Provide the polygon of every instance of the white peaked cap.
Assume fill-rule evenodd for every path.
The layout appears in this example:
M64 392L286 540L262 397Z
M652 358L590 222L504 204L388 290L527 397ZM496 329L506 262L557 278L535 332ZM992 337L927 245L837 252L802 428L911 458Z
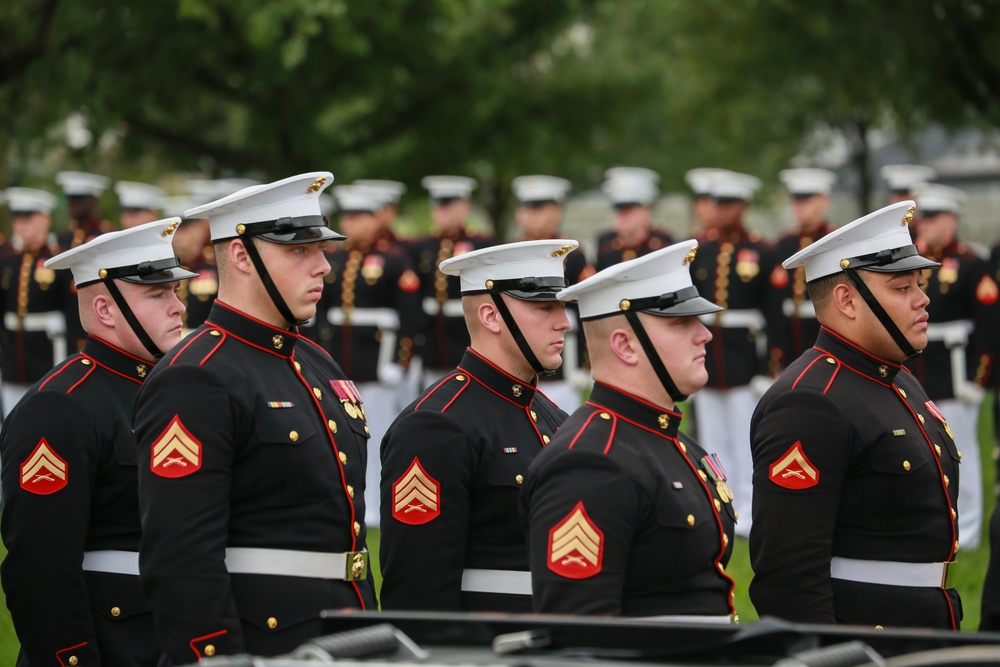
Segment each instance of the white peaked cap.
M926 183L915 186L914 193L919 215L943 212L959 213L963 204L968 198L965 192L956 188L939 184Z
M515 178L512 182L512 188L516 197L520 203L537 202L563 202L572 187L571 182L563 178L545 175L528 175Z
M609 315L621 314L631 308L661 316L680 316L699 315L718 311L722 308L700 296L691 279L690 266L697 252L698 242L693 239L668 246L652 253L609 267L580 282L561 291L557 296L561 301L577 302L582 320L591 319ZM654 299L659 302L640 303L646 299Z
M930 267L938 265L918 255L907 227L914 217L915 205L913 201L902 201L885 207L841 227L796 253L782 263L785 270L804 265L807 282L842 272L846 268L854 267L879 272L898 272ZM886 255L886 261L875 264L867 263L874 255L883 251L897 251Z
M497 245L465 253L441 262L440 267L441 273L460 277L462 294L486 292L488 281L525 281L524 284L500 289L516 298L530 300L556 300L556 292L565 286L564 257L579 246L578 241L566 239L550 239L544 240L526 241Z
M71 269L77 288L102 279L101 271L127 270L124 274L111 276L130 282L153 284L172 281L192 277L198 274L180 268L171 244L173 233L181 222L180 218L174 217L152 222L128 229L103 234L82 245L59 254L47 260L44 265L51 269Z
M936 175L936 171L931 167L923 165L903 164L884 165L880 170L880 175L885 179L890 190L900 192L910 192L915 186L932 180Z
M830 193L831 189L837 178L834 172L826 169L814 168L795 168L782 170L779 174L779 179L785 186L791 195L805 196Z
M339 211L344 212L362 211L373 213L382 208L384 201L377 190L369 187L355 184L351 185L335 186L332 190Z
M66 196L90 196L99 197L108 187L111 181L106 177L85 172L71 171L64 171L56 173L55 180Z
M749 201L762 184L759 179L751 175L725 170L719 170L711 174L710 194L713 198L720 199L725 198Z
M173 217L185 217L183 213L201 203L195 197L187 195L179 195L177 196L169 196L164 198L162 210L166 216Z
M714 175L728 170L716 168L706 168L705 167L692 169L685 173L685 180L696 196L706 196L711 194L711 188Z
M613 167L605 171L606 179L602 185L602 190L609 198L614 205L625 204L640 204L648 206L654 202L659 194L658 184L660 176L655 172L646 168L634 167Z
M56 197L50 193L45 191L31 188L10 187L1 194L11 213L39 213L50 214L56 203Z
M477 186L477 180L462 176L433 175L424 177L421 181L422 186L427 189L432 199L441 199L450 198L469 199L472 192Z
M319 199L320 193L334 181L333 173L328 172L309 172L280 180L273 183L250 186L220 199L186 211L185 218L209 218L212 240L217 241L240 236L237 226L280 220L312 217L321 218L322 214ZM279 242L307 242L311 240L319 241L325 238L343 238L338 235L323 234L312 239L298 238L285 241L278 240L273 233L260 234L264 239Z
M184 184L185 190L190 193L196 205L223 198L243 189L256 185L261 185L260 181L247 178L223 178L219 179L187 179Z
M118 181L114 187L121 207L127 209L146 209L156 211L162 210L165 204L166 192L157 186L139 182L125 181Z
M396 205L407 189L405 184L397 181L377 179L358 179L351 184L371 188L378 192L384 205L392 204Z

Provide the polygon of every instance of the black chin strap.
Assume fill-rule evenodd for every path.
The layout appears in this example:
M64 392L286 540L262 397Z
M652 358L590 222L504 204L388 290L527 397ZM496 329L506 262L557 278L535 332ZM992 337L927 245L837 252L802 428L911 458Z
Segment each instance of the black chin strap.
M893 321L867 286L863 279L855 268L847 268L843 270L859 293L901 350L906 360L921 354L921 350L916 350L909 342Z
M502 294L495 283L492 283L488 291L522 354L532 367L536 374L546 376L551 375L556 372L543 367L530 347L503 299Z
M105 277L102 281L121 311L133 331L139 340L154 359L159 359L165 354L155 344L139 322L126 300L111 277Z
M241 240L247 253L255 267L266 290L276 308L290 326L303 325L308 320L296 320L270 276L255 244L253 237L242 237Z
M648 336L638 316L638 311L628 310L623 313L630 324L662 385L675 403L681 402L687 399L687 395L681 393L673 381L654 346Z

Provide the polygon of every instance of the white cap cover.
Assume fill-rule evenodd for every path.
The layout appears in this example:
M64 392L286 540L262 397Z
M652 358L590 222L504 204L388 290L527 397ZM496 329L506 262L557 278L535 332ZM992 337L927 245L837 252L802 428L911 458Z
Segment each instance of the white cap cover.
M107 177L78 171L63 171L57 173L55 177L56 182L67 196L90 196L99 197L107 188L110 182Z
M939 184L926 183L916 186L914 193L919 215L925 215L943 212L959 213L962 205L967 199L966 193L956 188Z
M512 182L512 188L516 197L520 203L541 202L555 202L562 203L573 185L569 181L559 177L544 175L530 175L516 177Z
M829 194L832 186L836 180L836 174L829 170L817 168L796 168L782 170L779 174L779 178L792 196L807 196L821 194Z
M461 290L463 294L487 292L487 282L522 281L515 285L501 287L501 291L517 298L527 300L556 300L556 292L565 286L564 257L579 246L578 241L565 239L525 241L498 245L469 252L443 261L439 267L442 273L460 277Z
M471 178L460 176L433 175L424 177L421 181L422 186L428 190L432 199L469 199L472 192L477 186L477 181Z
M40 213L49 214L55 206L56 197L50 193L45 191L31 188L11 187L2 193L3 199L12 213Z
M118 181L114 187L121 207L127 209L146 209L156 211L162 210L165 205L166 191L156 186L144 183L127 181Z
M897 192L911 192L915 186L929 181L936 177L936 172L933 168L923 165L901 164L884 165L880 171L881 176L885 179L890 190Z

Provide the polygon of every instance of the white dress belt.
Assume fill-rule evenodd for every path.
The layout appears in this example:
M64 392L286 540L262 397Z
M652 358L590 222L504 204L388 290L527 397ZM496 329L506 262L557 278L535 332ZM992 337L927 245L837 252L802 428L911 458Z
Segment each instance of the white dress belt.
M754 309L747 309L745 310L726 310L711 314L703 315L699 316L702 322L708 326L720 326L724 328L745 328L756 332L764 329L766 321L761 311Z
M503 594L532 595L532 589L530 572L526 571L495 570L489 569L465 569L462 575L461 590L465 592L492 593Z
M422 302L423 311L428 315L435 316L439 314L439 304L440 310L446 317L464 317L461 299L449 299L440 304L434 297L425 297Z
M796 302L792 299L785 299L782 304L782 308L783 314L787 317L797 317L805 319L816 319L815 306L811 300L804 300L798 304L797 313L796 310Z
M336 326L341 326L348 322L356 326L373 326L383 330L397 330L401 327L398 312L390 308L357 308L351 311L350 316L346 315L342 308L330 308L327 314L328 322Z
M5 312L4 317L4 325L7 330L12 331L39 332L46 332L51 336L59 336L64 334L66 329L65 316L59 310L40 313L27 313L23 318L12 312Z
M696 623L718 625L726 625L739 623L735 615L730 614L728 615L662 615L643 617L623 617L623 620L660 623L664 622L691 623Z
M342 553L312 552L278 549L228 547L226 551L225 566L230 573L287 576L350 581L367 578L368 551Z
M896 586L947 588L950 562L936 563L915 563L869 560L835 557L831 558L831 578L866 583Z
M99 572L139 576L139 561L137 552L113 550L84 551L82 567L84 571Z
M947 322L928 323L927 336L929 341L936 341L943 342L949 346L963 346L967 344L969 337L974 330L974 323L970 320L956 320Z

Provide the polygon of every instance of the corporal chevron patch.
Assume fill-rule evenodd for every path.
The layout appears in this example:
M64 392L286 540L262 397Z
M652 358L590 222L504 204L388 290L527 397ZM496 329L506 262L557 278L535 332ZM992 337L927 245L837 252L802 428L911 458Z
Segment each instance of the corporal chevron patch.
M598 574L602 568L603 560L604 534L589 517L582 501L579 501L566 517L550 530L549 536L547 564L549 569L560 576L573 579L585 579Z
M801 447L801 442L797 441L776 461L769 467L769 476L772 482L784 488L795 490L807 489L817 485L820 477L820 472L807 457Z
M152 444L152 448L150 464L152 472L160 477L171 478L178 478L190 475L199 470L202 464L202 443L190 433L181 421L179 415L175 415L166 429Z
M440 484L423 469L418 458L414 458L409 468L393 485L392 501L393 505L393 517L400 522L411 525L420 525L428 523L440 515Z
M49 495L57 492L65 487L68 483L68 463L59 456L43 437L28 458L20 466L20 487L29 492L40 495Z

